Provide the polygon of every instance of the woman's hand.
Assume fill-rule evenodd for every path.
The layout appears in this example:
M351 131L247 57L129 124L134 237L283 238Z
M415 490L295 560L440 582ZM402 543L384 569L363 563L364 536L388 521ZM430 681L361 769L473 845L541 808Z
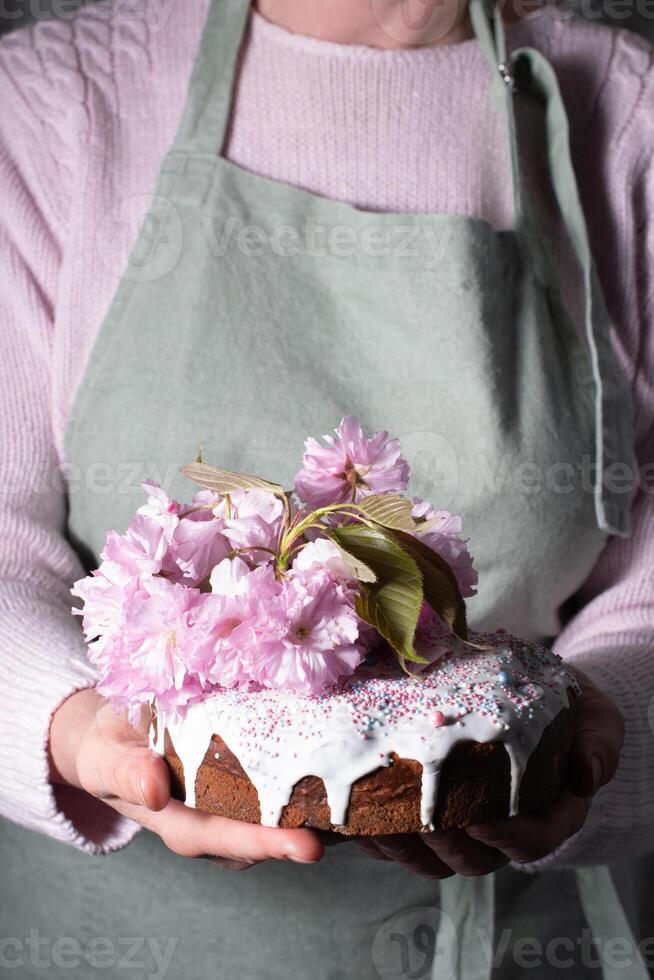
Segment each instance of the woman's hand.
M360 840L359 845L374 857L397 862L410 870L428 877L443 878L456 873L469 876L488 874L511 861L526 863L545 857L583 827L594 795L598 789L612 779L616 771L624 736L624 724L622 714L610 698L577 669L576 675L582 691L575 704L575 725L569 760L568 783L559 796L541 812L468 827L464 830L439 831L421 835L401 835Z
M209 857L225 868L243 869L268 859L286 859L303 863L313 863L320 860L324 849L320 838L311 831L268 828L201 813L171 798L168 770L164 760L148 748L146 729L138 731L114 713L108 704L93 690L84 690L71 695L54 714L50 734L50 751L53 782L66 783L84 790L158 835L174 853L189 857Z

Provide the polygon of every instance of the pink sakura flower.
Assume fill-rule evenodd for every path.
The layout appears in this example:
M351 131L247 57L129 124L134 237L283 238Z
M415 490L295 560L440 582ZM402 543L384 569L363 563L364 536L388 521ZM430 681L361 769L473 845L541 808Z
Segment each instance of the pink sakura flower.
M99 640L114 632L123 628L125 624L125 608L127 603L134 595L139 587L139 579L127 568L121 564L110 561L104 561L98 570L74 583L71 593L83 600L83 609L73 608L72 614L82 616L82 628L87 641Z
M247 649L256 646L255 624L260 605L278 593L282 587L277 583L271 564L262 565L251 571L245 562L238 558L224 560L214 570L211 577L212 593L205 596L196 616L196 636L190 665L203 683L218 684L224 687L248 687L252 681L245 663Z
M224 558L233 548L223 533L224 524L206 503L185 507L170 499L160 487L153 483L144 483L143 487L149 494L148 502L140 508L123 536L110 531L102 557L113 560L133 570L134 574L163 574L173 582L182 582L194 586L206 579L214 566Z
M314 508L360 499L370 493L400 492L407 488L409 468L401 453L400 444L397 439L390 439L387 432L378 432L369 438L365 436L360 423L350 415L341 421L335 436L324 435L325 447L312 437L306 440L302 467L295 476L295 490L301 501Z
M210 574L213 568L231 552L232 546L225 534L224 522L214 516L210 509L203 509L182 517L175 529L171 543L175 564L181 574L179 579L191 585L195 585L205 580Z
M260 604L247 657L247 668L252 680L264 687L285 689L306 694L315 693L337 682L340 677L352 674L366 653L358 644L358 619L350 594L325 570L308 572L291 571L283 583L278 597Z
M244 641L249 638L249 622L252 616L252 606L250 596L229 597L207 594L197 613L195 645L189 663L202 685L219 685L226 688L236 687L247 688L250 680L249 675L244 666L243 655Z
M153 481L146 481L141 484L142 489L148 494L148 502L137 509L137 513L146 517L161 526L167 538L170 539L177 525L182 505L168 496L161 486Z
M250 595L262 600L266 600L278 593L280 586L276 580L273 568L268 564L263 564L251 570L246 562L240 558L234 557L233 559L225 560L215 567L210 578L212 594L227 597Z
M114 531L108 533L104 549L101 553L101 559L120 565L136 577L145 574L158 574L165 565L169 550L169 543L161 526L148 518L138 514L131 522L125 534L121 535Z
M187 507L169 498L163 489L153 482L142 483L144 490L149 493L149 500L136 512L155 526L159 526L169 547L168 560L163 569L173 581L184 581L191 585L198 584L209 575L213 566L225 557L232 548L223 534L223 523L216 519L205 497L212 496L205 492L202 500L195 498L191 506Z
M181 515L184 516L191 512L196 512L202 510L206 510L210 513L222 503L223 497L211 491L203 489L197 492L193 497L190 505L182 505Z
M315 570L325 569L329 571L333 578L342 583L353 583L354 575L351 567L345 560L341 551L336 544L328 539L319 537L302 547L293 562L293 569L302 572L311 572Z
M314 572L322 570L327 570L333 578L345 587L350 586L352 590L350 593L353 603L356 595L354 575L350 566L343 557L341 552L333 542L325 538L316 538L300 550L293 563L293 571ZM376 630L362 619L358 619L359 636L357 643L362 650L368 650L378 643L380 638Z
M114 707L129 707L133 718L139 706L155 700L163 712L177 711L202 694L202 684L187 668L187 661L193 650L195 612L203 597L199 591L155 577L142 583L142 588L127 600L124 610L124 627L110 634L103 645L89 644L89 659L98 669L98 691L111 700Z
M179 503L170 500L162 489L153 483L145 483L141 486L150 495L147 503L140 508L130 523L126 532L121 535L114 531L109 532L100 558L104 561L110 561L122 566L134 576L159 574L163 572L174 576L177 571L173 551L172 542L175 531L179 523Z
M265 491L256 489L237 491L229 495L229 505L224 500L213 511L221 517L224 528L223 533L235 549L249 549L250 553L248 557L254 557L259 561L269 560L271 556L267 556L265 552L256 552L257 548L273 550L277 547L281 526L283 511L283 503L278 497Z
M473 560L467 548L467 539L461 537L462 527L462 520L460 516L453 515L447 511L437 511L427 502L414 496L412 514L414 518L423 518L428 521L440 517L439 523L429 530L419 534L419 538L443 558L450 566L455 576L462 595L468 597L475 595L478 579L477 573L473 565Z

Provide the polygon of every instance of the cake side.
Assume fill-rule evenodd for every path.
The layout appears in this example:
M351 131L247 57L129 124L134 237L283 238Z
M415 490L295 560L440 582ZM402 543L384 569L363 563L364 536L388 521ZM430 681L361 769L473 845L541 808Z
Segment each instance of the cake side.
M392 753L392 765L382 766L353 782L345 824L332 824L324 782L317 776L306 776L296 783L279 821L281 827L310 827L322 830L332 830L345 835L367 836L424 831L428 829L421 820L422 765L415 760L403 759ZM508 816L511 784L510 758L502 741L482 743L469 741L456 744L442 766L432 823L435 829L459 828ZM261 810L256 789L233 753L218 734L214 734L197 773L195 788L195 807L204 812L252 823L261 823ZM573 708L563 708L545 729L539 742L529 758L520 785L518 812L534 812L553 800L562 786L573 725ZM182 801L186 797L183 766L167 734L165 741L165 758L170 767L173 795Z

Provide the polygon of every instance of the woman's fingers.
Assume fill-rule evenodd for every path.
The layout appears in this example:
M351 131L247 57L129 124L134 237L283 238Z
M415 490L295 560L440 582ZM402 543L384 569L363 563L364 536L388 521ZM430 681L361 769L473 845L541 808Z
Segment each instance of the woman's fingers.
M166 843L178 853L194 856L210 855L234 861L252 863L271 859L290 860L300 863L317 863L323 856L324 846L317 836L309 830L301 829L297 830L265 827L201 813L190 809L176 801L172 801L162 813L153 816Z
M583 827L589 811L591 798L600 787L612 779L617 768L624 737L624 722L622 714L612 700L581 671L575 670L582 692L576 700L574 710L575 725L569 758L568 775L568 787L548 806L536 814L520 816L467 828L467 834L488 846L504 853L510 860L523 863L539 860L551 853Z
M486 875L507 864L509 859L505 854L479 840L471 838L462 830L449 830L418 834L381 836L356 841L370 856L393 861L410 871L431 878L445 878L457 873L468 876Z
M566 790L552 803L537 814L518 816L485 824L481 824L466 828L466 833L487 846L501 851L508 859L521 863L525 863L541 859L554 851L567 839L579 830L585 822L589 807L589 802Z
M356 843L357 847L372 859L386 862L390 862L394 859L383 853L375 843L374 838L360 837L362 838L353 838L353 842Z
M606 695L582 672L577 669L576 674L582 690L575 704L575 726L569 759L569 786L576 794L583 797L591 797L615 775L624 739L624 718L614 702Z
M465 876L481 876L492 872L507 864L509 860L506 855L494 847L467 835L464 830L453 829L442 831L435 831L421 835L422 839L427 846L438 854L439 858L449 866L455 872Z
M425 877L439 879L450 877L455 873L434 851L426 846L417 834L394 835L380 836L373 838L375 847L380 851L382 855L399 864L407 870Z
M269 859L286 860L309 864L319 862L325 847L316 834L306 829L271 828L206 814L188 807L176 800L171 800L162 811L155 812L131 803L115 800L111 805L124 815L140 823L160 836L168 848L183 857L211 857L238 865L246 866Z

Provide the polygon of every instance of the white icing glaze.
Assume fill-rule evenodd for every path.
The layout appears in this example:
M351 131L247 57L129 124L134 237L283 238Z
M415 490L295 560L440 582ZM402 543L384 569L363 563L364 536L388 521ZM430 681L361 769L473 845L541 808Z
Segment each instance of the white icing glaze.
M503 742L509 754L511 775L510 814L517 813L521 779L530 756L548 723L568 704L568 689L578 687L558 656L543 647L497 633L472 636L473 641L493 647L482 652L448 636L446 657L421 673L408 678L388 657L361 666L355 675L330 690L311 697L276 691L242 692L218 689L187 710L183 718L160 719L159 733L166 727L184 768L187 805L194 806L197 773L214 733L218 733L234 754L258 792L262 824L276 826L297 782L310 774L323 780L334 826L345 824L352 783L391 761L391 753L420 762L423 766L421 816L424 826L431 828L442 764L455 745L462 741ZM158 737L154 749L163 753L163 739ZM501 672L507 672L512 679L507 684Z

